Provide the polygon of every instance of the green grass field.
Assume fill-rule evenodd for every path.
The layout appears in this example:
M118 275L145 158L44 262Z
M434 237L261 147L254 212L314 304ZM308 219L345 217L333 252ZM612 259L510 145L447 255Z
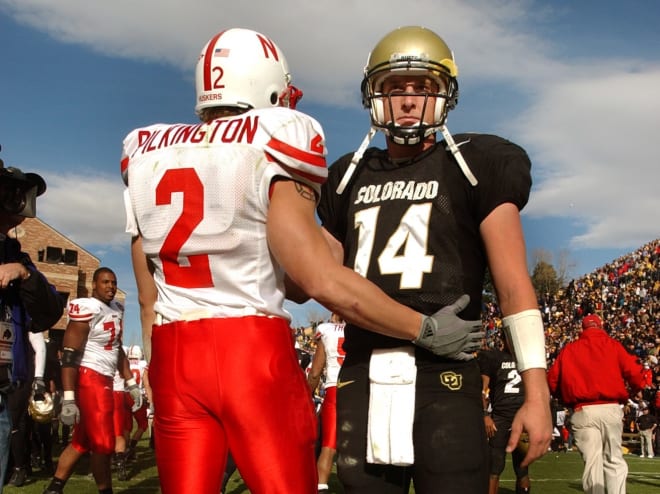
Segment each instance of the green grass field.
M582 492L581 483L582 461L578 452L549 453L532 465L530 471L533 494L561 494ZM113 488L115 493L156 494L160 492L153 452L148 447L147 440L143 440L138 447L138 457L132 466L129 480L122 482L113 477ZM633 455L625 455L629 468L627 487L627 494L649 494L660 491L660 457L652 459L643 459ZM97 494L95 482L88 474L88 465L84 458L77 467L76 471L67 484L64 493L77 494ZM41 494L49 479L37 470L23 487L5 486L4 494ZM507 494L514 494L514 478L509 458L507 460L507 467L501 478L500 493ZM250 494L237 472L229 482L227 494ZM330 483L330 493L343 493L334 474Z

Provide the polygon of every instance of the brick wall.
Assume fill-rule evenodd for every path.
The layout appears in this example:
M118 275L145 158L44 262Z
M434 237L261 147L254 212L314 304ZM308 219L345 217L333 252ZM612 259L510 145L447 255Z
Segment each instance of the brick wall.
M80 297L87 297L91 295L93 273L100 265L100 260L38 218L28 218L13 231L21 243L23 251L28 253L36 266L56 288L59 292L68 294L68 300ZM61 249L63 254L66 249L77 256L75 262L64 263L64 259L58 262L48 261L47 254L47 247L51 247L51 252ZM66 326L66 310L62 317L52 328L57 330L64 330ZM126 294L118 289L116 296L117 300L124 303Z

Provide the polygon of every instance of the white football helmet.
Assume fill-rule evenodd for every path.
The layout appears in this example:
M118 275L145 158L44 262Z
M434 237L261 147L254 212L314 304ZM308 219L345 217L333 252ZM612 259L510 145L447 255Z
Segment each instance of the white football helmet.
M439 131L446 119L448 111L456 107L458 96L457 69L452 52L442 38L429 29L417 26L408 26L396 29L381 39L369 55L361 87L363 105L370 110L372 125L382 131L398 144L415 145L426 137ZM385 121L385 105L390 105L390 95L381 93L383 82L387 77L393 75L424 75L436 81L441 89L438 93L427 93L427 106L429 98L435 98L435 110L432 121L419 123L412 126L401 126L390 121Z
M143 360L143 352L140 346L136 345L132 345L128 350L127 355L128 359L133 360Z
M195 78L196 82L196 103L195 110L198 116L203 109L213 107L236 107L244 109L257 109L281 106L294 108L303 93L291 85L291 75L284 55L273 41L264 35L248 29L234 28L217 33L204 47L197 62Z
M34 394L31 396L28 405L28 412L31 418L36 422L44 424L50 422L54 416L54 403L50 393L45 393L42 395L43 399L35 400Z

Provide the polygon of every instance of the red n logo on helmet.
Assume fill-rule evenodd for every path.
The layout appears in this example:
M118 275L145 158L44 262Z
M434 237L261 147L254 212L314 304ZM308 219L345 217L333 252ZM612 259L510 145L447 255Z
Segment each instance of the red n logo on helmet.
M279 61L279 57L277 51L277 49L272 41L266 38L261 35L257 34L257 36L262 46L264 53L265 58L269 58L269 52L275 60Z

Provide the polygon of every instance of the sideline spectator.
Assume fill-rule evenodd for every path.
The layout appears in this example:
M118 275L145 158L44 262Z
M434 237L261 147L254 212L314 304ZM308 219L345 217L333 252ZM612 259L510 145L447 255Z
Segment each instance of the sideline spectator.
M18 427L18 420L26 416L31 390L44 392L43 381L34 379L34 360L27 332L44 332L59 320L63 311L63 301L54 288L37 269L27 254L21 251L21 243L12 236L14 229L28 217L36 217L36 199L46 191L46 184L42 177L34 173L24 173L16 167L5 167L0 159L0 296L3 306L0 322L0 489L5 482L10 450L10 439L13 431L12 422ZM11 407L8 402L12 394Z
M575 443L581 453L585 466L582 478L584 492L590 494L621 494L625 493L628 468L622 452L623 414L622 405L627 401L629 394L626 384L637 390L642 387L642 368L634 356L629 354L620 343L608 336L599 317L591 313L582 320L583 331L578 340L568 344L561 351L548 372L548 383L552 394L573 408L572 423Z
M650 414L650 407L646 404L642 404L642 415L637 418L637 425L639 430L640 440L640 457L645 458L643 457L653 458L654 456L653 435L657 427L657 419L654 415Z

